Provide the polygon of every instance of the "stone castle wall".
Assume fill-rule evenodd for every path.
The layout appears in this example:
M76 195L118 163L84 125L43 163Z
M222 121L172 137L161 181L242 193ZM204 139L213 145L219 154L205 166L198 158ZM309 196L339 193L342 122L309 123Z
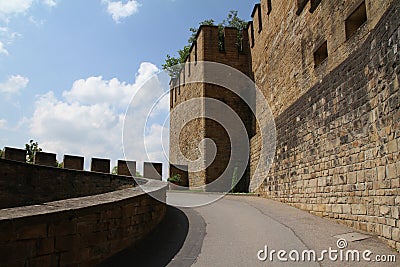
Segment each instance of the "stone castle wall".
M104 173L88 172L36 165L0 159L0 209L14 207L40 204L46 202L111 192L116 190L135 186L135 182L132 177L118 176Z
M96 195L50 202L38 205L4 209L0 209L0 257L2 266L95 266L111 256L128 247L133 245L144 237L157 226L164 216L166 211L166 204L156 200L137 187ZM166 191L166 184L156 180L147 180L142 182L147 192L165 197Z
M350 226L376 234L385 240L393 247L400 249L399 217L400 193L400 166L399 162L400 134L399 52L400 16L398 1L366 1L367 21L351 36L346 36L345 20L363 1L322 1L312 13L307 10L312 7L309 1L301 12L296 1L272 1L272 10L268 16L267 1L262 1L260 6L263 29L258 33L258 11L253 22L255 39L252 51L254 79L268 100L275 117L277 133L277 152L272 167L258 191L264 196L281 201L318 215L334 218ZM326 40L328 56L319 66L315 64L314 53ZM259 133L252 140L252 163L257 162L257 153L260 143Z
M205 80L205 74L198 70L197 62L207 61L220 63L231 66L249 75L249 52L248 45L244 45L243 52L238 48L238 30L233 28L225 28L223 33L224 37L224 45L222 50L219 41L219 31L217 26L201 26L197 36L197 41L193 44L185 67L177 78L172 81L170 105L171 110L170 145L170 158L171 164L188 166L190 187L198 187L214 181L225 169L230 157L230 142L227 130L214 120L205 118L209 109L208 105L204 98L211 98L216 99L232 107L239 116L245 121L246 127L250 130L252 121L247 119L248 109L239 97L219 86L207 83L198 83ZM206 147L205 139L212 139L217 147L217 161L209 162L212 157ZM197 104L181 107L177 112L177 107L183 103L188 103L188 100L196 100ZM245 32L243 43L248 44L247 34ZM185 121L189 117L197 118L190 121Z
M139 178L133 179L129 172L135 169L137 163L129 161L118 161L119 176L110 174L110 161L105 159L92 159L92 172L83 171L83 157L64 156L63 168L56 168L56 154L39 152L35 156L35 164L25 163L26 151L7 147L0 162L0 250L1 266L93 266L142 239L160 223L166 212L166 195L167 183L158 181L162 175L151 169L152 165L160 172L160 164L148 163L143 174L151 179Z
M26 150L20 149L5 147L4 152L3 159L0 159L0 208L6 208L39 204L46 202L99 194L110 192L117 190L136 186L136 183L132 176L131 172L136 174L136 161L118 160L118 175L110 174L111 161L107 159L91 158L91 171L84 171L84 157L65 155L62 168L56 167L56 155L52 153L36 152L34 159L34 164L26 164ZM144 176L147 178L161 180L161 163L150 163L144 162ZM158 170L153 170L152 165L158 165Z
M225 54L216 49L212 27L202 27L198 34L198 42L193 47L188 61L205 60L223 63L236 68L252 78L267 100L275 117L277 134L277 150L271 170L258 173L261 177L253 177L260 156L261 142L260 129L253 125L255 133L249 132L251 150L250 157L250 177L265 180L257 191L264 196L285 202L318 215L334 218L348 225L377 234L392 246L400 250L399 219L400 192L399 137L400 114L399 75L399 2L394 0L342 0L338 1L316 0L263 0L255 6L245 39L249 48L241 53ZM216 126L202 119L182 131L180 136L176 135L177 125L181 124L183 115L178 112L171 119L171 159L176 159L178 145L188 155L193 156L206 148L197 146L199 140L206 137L207 131L214 133L216 141L222 136ZM193 96L208 96L219 99L218 89L202 84L188 87L183 97L175 96L175 101L181 103ZM199 185L208 181L207 172L203 172L201 180L189 174L190 186ZM222 146L221 156L214 164L224 166L224 156L230 151ZM242 113L240 103L234 103L235 111ZM199 114L206 114L206 108L203 104L199 109ZM263 120L263 114L256 114L258 120ZM173 84L171 95L176 91ZM186 162L173 162L181 165ZM171 111L177 106L172 104ZM243 121L252 119L247 116ZM198 134L194 140L190 138ZM227 94L221 97L231 97Z

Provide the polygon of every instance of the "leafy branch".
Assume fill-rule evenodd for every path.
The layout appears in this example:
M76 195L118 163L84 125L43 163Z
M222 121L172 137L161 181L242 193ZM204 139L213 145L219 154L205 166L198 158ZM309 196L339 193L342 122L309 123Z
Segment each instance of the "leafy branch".
M27 144L25 144L26 151L27 153L26 158L26 162L32 164L33 164L34 160L34 156L36 152L40 152L43 150L39 147L38 142L34 142L33 140L29 140L31 141Z

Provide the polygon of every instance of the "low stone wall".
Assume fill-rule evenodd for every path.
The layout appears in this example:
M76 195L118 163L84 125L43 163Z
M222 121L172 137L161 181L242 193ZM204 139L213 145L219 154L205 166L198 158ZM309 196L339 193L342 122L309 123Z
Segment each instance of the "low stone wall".
M167 183L153 180L140 179L141 187L130 188L102 194L46 203L38 205L12 208L0 210L0 257L2 266L92 266L131 245L142 238L154 228L164 217L167 205L154 199L143 191L156 195L158 199L165 199Z
M82 171L43 166L3 159L0 159L0 208L6 208L30 205L39 204L46 202L98 194L109 192L119 189L135 186L135 181L132 177L112 175L111 174Z

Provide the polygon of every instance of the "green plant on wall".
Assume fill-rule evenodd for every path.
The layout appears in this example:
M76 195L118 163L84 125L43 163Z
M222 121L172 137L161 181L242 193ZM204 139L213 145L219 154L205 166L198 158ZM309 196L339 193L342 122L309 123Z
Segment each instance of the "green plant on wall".
M30 140L29 143L25 144L26 154L27 152L26 158L26 162L32 164L33 164L34 160L34 156L36 152L39 152L43 150L39 147L38 142L34 142L33 140Z
M118 166L114 166L112 169L111 174L116 175L118 175ZM136 177L141 177L143 176L139 173L141 172L136 171L135 176Z
M56 161L57 167L59 168L63 168L63 162L60 162Z
M181 181L181 176L180 174L176 174L172 176L167 179L167 181L172 183L175 184L180 184L182 180Z

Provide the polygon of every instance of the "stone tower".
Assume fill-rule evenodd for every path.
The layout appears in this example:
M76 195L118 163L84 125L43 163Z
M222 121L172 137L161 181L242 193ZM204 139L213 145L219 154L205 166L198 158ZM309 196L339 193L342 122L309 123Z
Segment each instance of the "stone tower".
M198 32L196 42L192 45L186 66L178 77L171 81L170 108L171 108L170 161L172 165L188 165L189 187L198 187L215 181L225 170L231 156L231 143L228 135L229 127L223 126L214 120L205 117L210 108L204 98L209 98L217 100L233 109L243 122L248 133L252 134L252 117L248 107L236 94L220 86L213 84L193 82L194 70L198 62L217 62L233 67L249 77L250 68L248 36L245 30L242 35L236 28L226 28L221 32L217 26L201 26ZM248 188L249 176L249 168L245 173L237 186L235 190L244 191ZM195 99L201 104L181 110L175 110L180 104ZM215 144L216 150L206 149L207 144L201 140L211 139ZM183 117L187 116L188 111L194 119L188 122L183 122ZM233 177L234 168L227 174ZM203 160L195 161L203 155ZM179 149L182 153L180 156ZM214 160L214 152L216 152Z

